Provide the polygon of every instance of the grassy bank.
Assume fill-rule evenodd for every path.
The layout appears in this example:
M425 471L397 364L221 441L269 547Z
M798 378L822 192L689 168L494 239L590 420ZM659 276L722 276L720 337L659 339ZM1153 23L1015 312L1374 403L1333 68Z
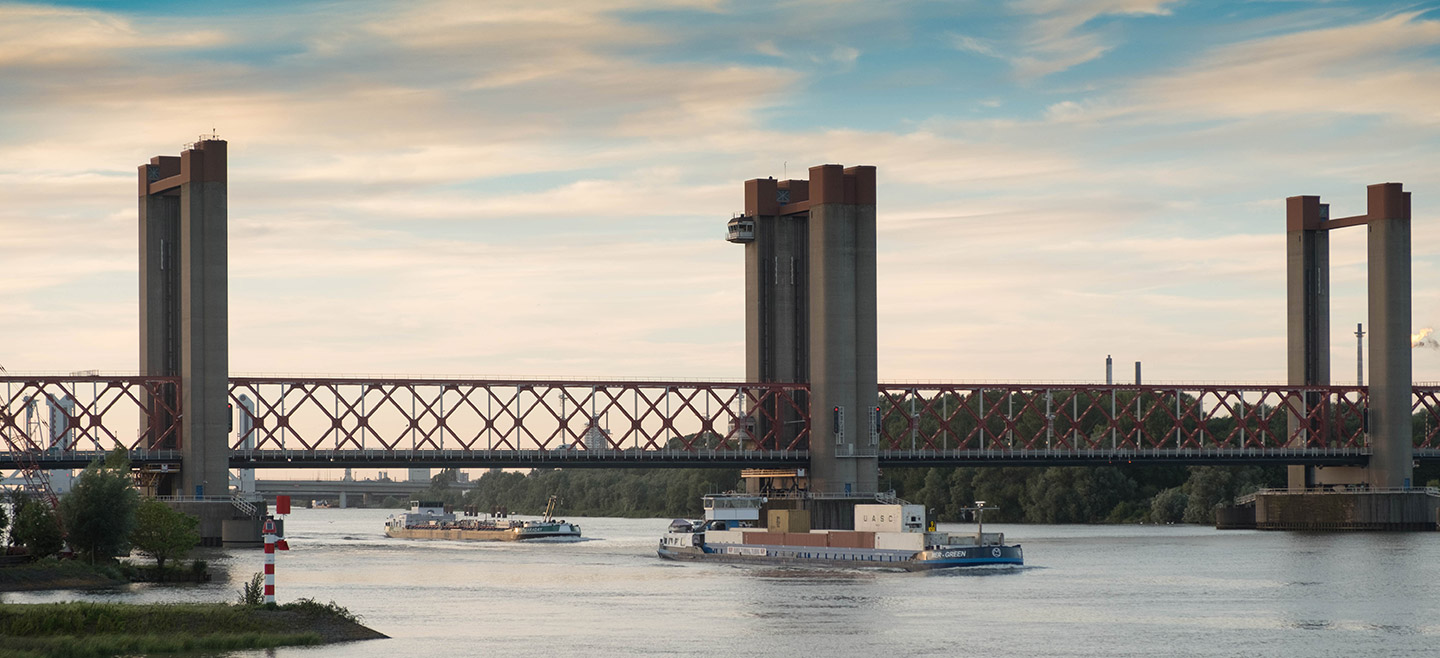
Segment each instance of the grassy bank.
M131 581L128 573L117 564L92 565L76 560L58 560L52 558L30 563L0 568L0 592L57 589L80 589L119 586Z
M172 584L206 582L210 579L208 564L199 560L181 564L176 568L167 568L163 576L152 566L116 561L110 561L93 565L79 560L61 560L51 557L33 562L0 566L0 592L64 589L80 589L113 587L133 582L160 582Z
M361 625L346 609L307 600L282 606L247 606L224 604L159 604L145 605L84 603L36 604L0 604L0 637L4 637L4 655L20 658L97 658L121 655L156 655L320 644L387 637Z

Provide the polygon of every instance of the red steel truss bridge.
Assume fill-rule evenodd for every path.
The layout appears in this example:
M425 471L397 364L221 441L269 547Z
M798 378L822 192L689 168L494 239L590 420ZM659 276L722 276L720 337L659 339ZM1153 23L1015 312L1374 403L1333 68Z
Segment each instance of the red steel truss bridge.
M340 377L235 377L231 379L230 465L235 468L443 467L787 467L806 466L812 443L836 438L811 436L807 385L731 382L419 379ZM858 455L875 455L883 466L992 464L1089 465L1116 463L1220 464L1224 463L1365 464L1370 452L1365 432L1367 389L1353 386L1305 387L1273 385L909 384L880 384L873 427L864 427ZM137 468L162 470L180 464L180 408L179 378L99 375L31 376L0 374L0 467L40 477L46 469L80 467L115 447L125 447ZM1440 459L1440 386L1416 386L1412 403L1416 459Z

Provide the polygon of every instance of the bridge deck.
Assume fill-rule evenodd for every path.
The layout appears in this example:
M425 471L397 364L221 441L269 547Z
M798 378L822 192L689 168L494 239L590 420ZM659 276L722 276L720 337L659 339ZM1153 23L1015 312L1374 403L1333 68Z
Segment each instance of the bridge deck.
M361 468L425 467L434 468L755 468L804 466L810 460L808 451L745 451L627 450L623 451L461 450L315 450L253 450L232 452L231 468L242 469ZM1364 465L1369 459L1369 449L1349 448L1315 449L1256 448L1072 450L880 450L876 454L882 466L899 467L934 466L1019 466L1159 464L1183 465L1266 464ZM68 453L48 452L32 460L41 469L79 469L105 454L97 451L77 451ZM146 468L179 467L181 459L177 451L132 451L132 464ZM0 469L19 469L21 455L0 451ZM1440 449L1416 450L1417 461L1440 462Z

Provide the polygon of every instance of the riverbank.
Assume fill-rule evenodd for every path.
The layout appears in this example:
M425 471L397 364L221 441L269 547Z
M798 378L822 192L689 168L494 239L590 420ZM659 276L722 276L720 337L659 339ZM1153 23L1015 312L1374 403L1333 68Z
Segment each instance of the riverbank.
M67 589L89 589L114 587L137 582L160 582L171 584L208 582L211 577L207 562L196 560L179 569L167 568L163 576L152 567L123 562L110 562L92 565L79 560L60 560L48 558L33 562L0 566L0 592L10 592Z
M0 568L0 592L32 591L62 589L90 589L121 586L132 581L117 565L90 565L77 560L57 560L51 559Z
M5 655L19 658L94 657L121 655L155 655L327 644L389 637L360 624L358 619L340 606L305 600L280 606L249 606L225 604L124 604L108 603L0 604L0 636L5 637Z

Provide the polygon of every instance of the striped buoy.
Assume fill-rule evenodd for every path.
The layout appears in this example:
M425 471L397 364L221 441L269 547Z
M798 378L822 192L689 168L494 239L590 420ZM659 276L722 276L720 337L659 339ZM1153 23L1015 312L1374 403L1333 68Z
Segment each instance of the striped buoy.
M264 602L268 604L275 603L275 555L277 532L275 520L267 518L264 523Z

